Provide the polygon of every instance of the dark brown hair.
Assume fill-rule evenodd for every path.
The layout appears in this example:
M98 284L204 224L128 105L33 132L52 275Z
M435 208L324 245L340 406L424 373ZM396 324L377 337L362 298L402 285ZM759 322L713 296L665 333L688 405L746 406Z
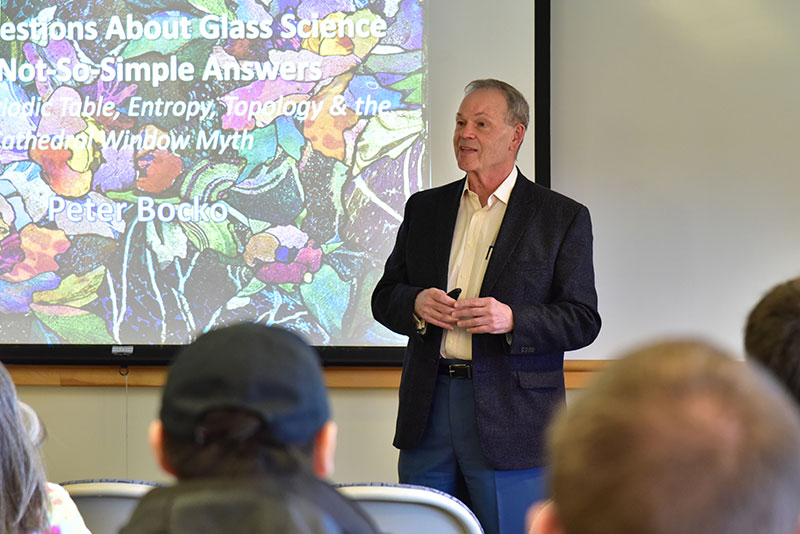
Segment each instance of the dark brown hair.
M750 312L745 329L745 349L748 357L758 361L774 374L777 379L785 385L796 401L800 404L800 277L780 284L771 289Z
M289 446L272 438L267 427L259 417L252 413L233 409L219 409L208 412L195 430L195 441L190 441L171 435L164 429L164 454L167 461L181 479L224 476L232 477L295 471L309 466L313 449L313 442L299 446Z

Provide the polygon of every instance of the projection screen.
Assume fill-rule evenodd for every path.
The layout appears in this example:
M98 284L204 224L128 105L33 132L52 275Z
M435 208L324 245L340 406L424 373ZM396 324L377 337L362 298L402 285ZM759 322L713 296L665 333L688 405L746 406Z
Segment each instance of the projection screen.
M392 245L407 196L429 184L424 103L426 80L422 1L312 0L65 0L3 0L0 32L0 343L11 344L111 346L124 353L126 346L182 345L204 330L243 320L280 325L302 334L311 344L330 346L392 346L404 341L372 320L368 299Z

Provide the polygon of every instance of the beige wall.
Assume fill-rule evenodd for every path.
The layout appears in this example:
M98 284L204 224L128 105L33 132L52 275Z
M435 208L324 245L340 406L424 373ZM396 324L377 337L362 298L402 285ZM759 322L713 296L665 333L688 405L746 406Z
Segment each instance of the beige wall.
M125 478L163 482L169 482L170 478L158 468L150 452L146 437L148 424L157 415L161 388L116 388L92 387L41 387L25 386L19 388L19 397L35 408L44 421L49 435L43 450L49 479L56 482L92 478ZM397 450L391 446L397 403L397 391L393 389L331 389L333 416L339 427L334 482L396 481ZM568 390L568 401L577 394L578 390Z
M147 426L157 416L161 388L65 387L22 386L18 388L20 398L31 405L40 415L48 430L48 438L44 447L44 455L50 480L58 482L90 478L127 478L168 482L168 476L160 471L152 457L147 441ZM396 481L396 451L391 445L397 402L397 392L393 389L332 389L331 400L334 419L340 427L334 481L339 482L380 481Z

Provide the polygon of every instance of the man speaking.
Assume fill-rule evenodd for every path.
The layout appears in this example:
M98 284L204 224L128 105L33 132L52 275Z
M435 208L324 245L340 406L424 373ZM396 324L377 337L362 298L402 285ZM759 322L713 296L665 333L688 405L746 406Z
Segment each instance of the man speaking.
M400 449L399 481L433 487L457 496L471 507L488 533L523 533L525 509L544 495L544 430L556 407L564 401L563 351L581 348L596 339L600 326L593 272L591 223L588 210L581 204L529 181L514 164L528 124L530 108L520 92L505 82L486 78L469 83L456 116L453 144L458 165L467 175L461 180L413 195L407 203L394 248L371 298L375 320L410 338L405 353L394 445Z

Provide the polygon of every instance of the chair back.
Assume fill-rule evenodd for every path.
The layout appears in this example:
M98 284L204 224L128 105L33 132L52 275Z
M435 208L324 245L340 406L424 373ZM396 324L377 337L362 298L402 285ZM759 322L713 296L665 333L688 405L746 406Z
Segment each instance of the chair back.
M472 511L460 500L446 493L423 486L400 484L368 483L370 484L340 484L335 487L348 498L357 502L371 518L380 531L385 534L418 534L432 532L439 534L483 534L483 529Z
M100 479L98 480L79 480L66 482L61 484L71 496L81 514L88 529L94 534L117 534L120 528L126 524L142 496L160 484L139 481L112 479Z

